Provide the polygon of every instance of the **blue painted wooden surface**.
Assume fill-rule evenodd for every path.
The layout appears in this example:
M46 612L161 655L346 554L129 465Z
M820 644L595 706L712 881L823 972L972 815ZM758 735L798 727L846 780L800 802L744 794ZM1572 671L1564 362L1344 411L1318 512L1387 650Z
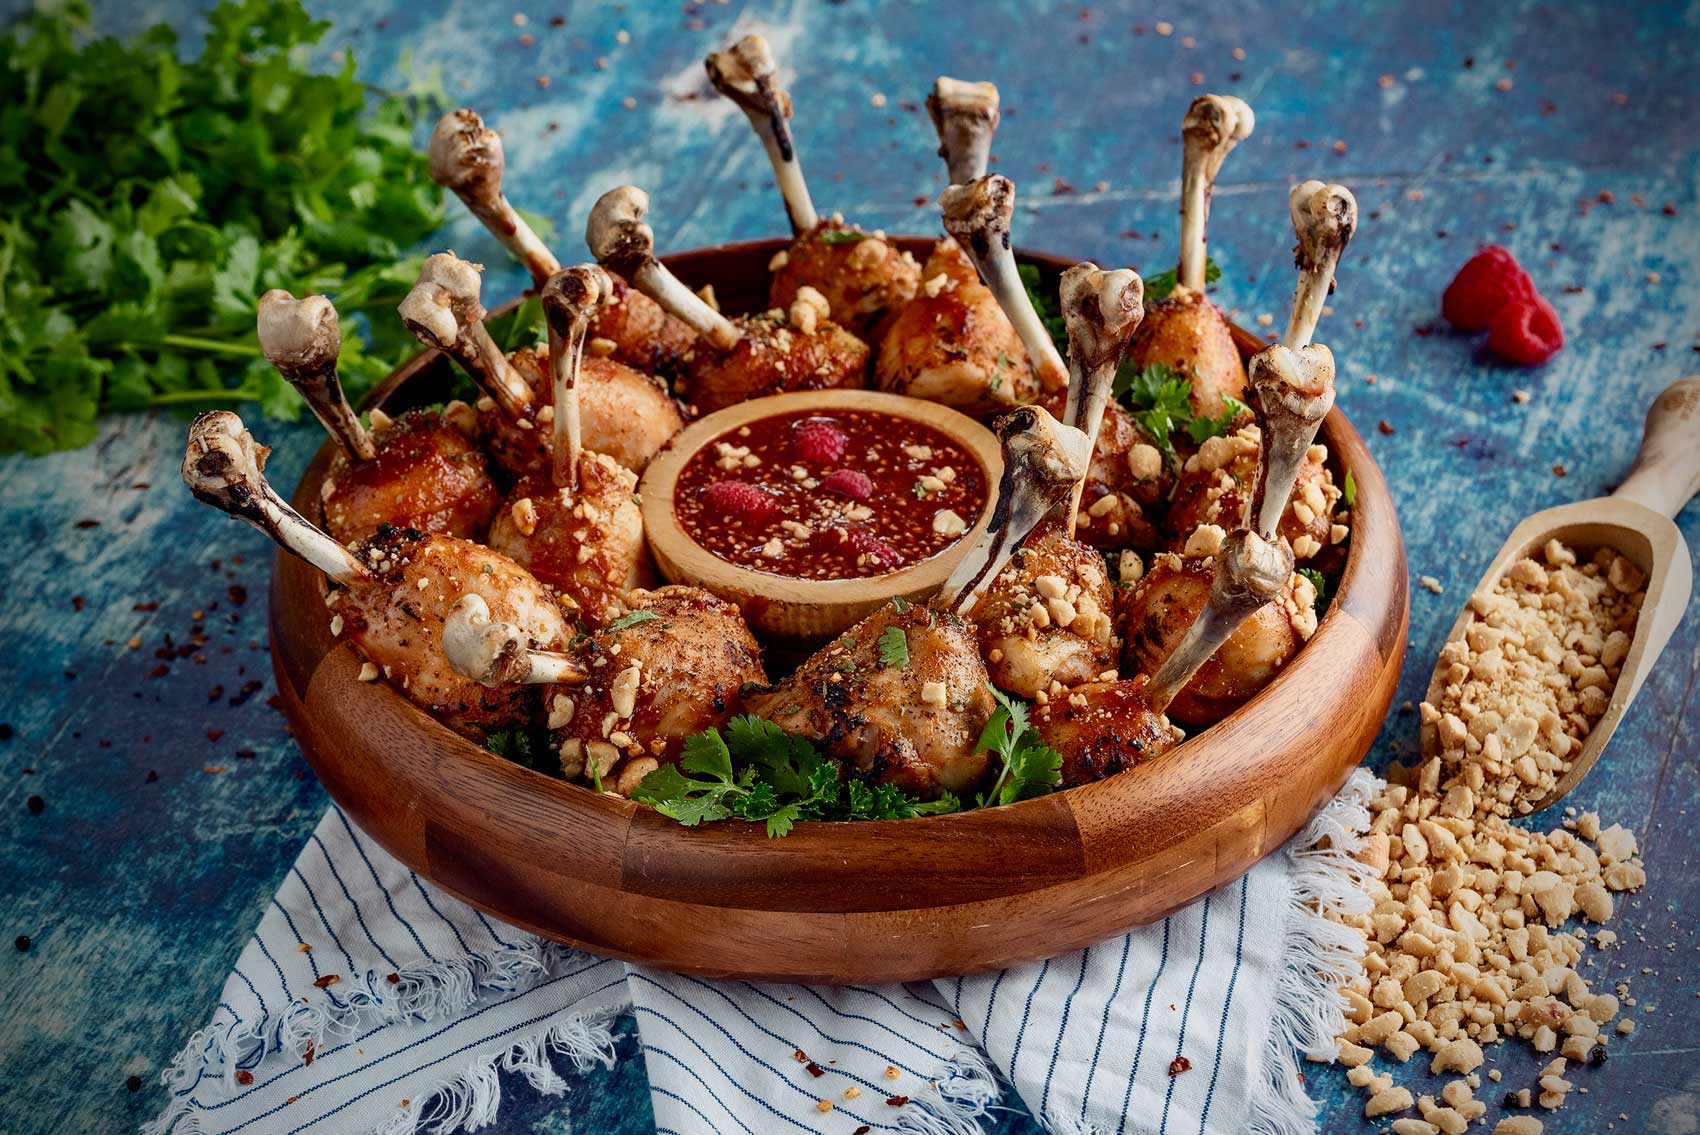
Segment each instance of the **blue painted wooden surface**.
M1340 403L1366 433L1395 490L1415 573L1438 577L1444 596L1413 588L1411 647L1400 698L1417 698L1455 609L1503 535L1528 511L1605 491L1628 463L1649 396L1700 363L1700 163L1694 79L1700 14L1691 4L1410 4L1383 0L1194 6L1058 5L1011 0L934 8L897 3L608 6L355 1L313 5L337 21L319 57L352 45L369 80L393 88L434 78L505 132L513 199L557 222L562 255L579 257L584 212L602 190L629 179L651 190L660 245L679 248L780 232L784 220L761 153L740 116L704 94L699 58L739 30L762 28L796 74L797 134L818 205L893 231L933 231L940 167L919 101L935 73L997 80L1007 109L995 152L1022 192L1018 240L1032 247L1159 271L1174 262L1179 114L1200 89L1240 93L1257 107L1258 132L1228 160L1212 220L1212 251L1226 269L1219 297L1245 320L1283 314L1291 283L1285 196L1290 179L1321 175L1353 186L1364 217L1321 334L1341 364ZM327 800L271 709L263 602L269 551L257 535L192 503L177 481L182 422L141 416L108 423L96 447L44 460L0 460L5 555L0 556L0 717L16 734L1 742L0 929L35 940L0 966L0 1131L121 1130L158 1112L157 1069L204 1019L235 956ZM1571 799L1642 832L1650 885L1619 910L1624 945L1593 963L1596 979L1632 981L1638 1026L1547 1130L1692 1133L1700 1103L1697 979L1700 615L1692 609L1593 776ZM1435 332L1439 291L1476 244L1494 239L1512 246L1564 316L1571 344L1548 368L1524 373L1480 361L1471 340ZM641 1064L629 1037L614 1072L586 1077L564 1103L509 1082L500 1131L640 1133L651 1126ZM487 296L513 294L523 277L454 202L440 243L491 265ZM1359 1097L1332 1068L1308 1072L1328 1132L1366 1131ZM100 28L125 34L158 17L193 30L200 6L97 1ZM309 422L264 426L278 481L290 485L321 437ZM1372 760L1414 751L1415 717L1389 718ZM1508 1087L1532 1084L1535 1063L1525 1048L1491 1051ZM167 662L155 656L197 629L207 643ZM1691 545L1700 542L1700 506L1679 518ZM1001 1132L1034 1131L1021 1111L997 1120Z

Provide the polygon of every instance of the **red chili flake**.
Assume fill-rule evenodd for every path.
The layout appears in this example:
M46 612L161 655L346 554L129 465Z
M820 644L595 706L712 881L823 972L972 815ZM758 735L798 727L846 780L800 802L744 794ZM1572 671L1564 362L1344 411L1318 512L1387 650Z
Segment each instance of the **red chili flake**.
M1652 344L1650 349L1656 351L1662 351L1666 349L1668 344L1663 341Z
M1667 216L1678 216L1678 210L1674 202L1666 202L1662 208L1662 213Z
M142 1077L136 1074L132 1074L126 1078L126 1086L127 1090L133 1093L141 1090L143 1083Z
M304 1064L309 1067L313 1062L315 1055L315 1043L311 1040L309 1040L304 1052Z
M1070 183L1060 177L1053 178L1053 195L1067 195L1075 192L1075 187Z
M132 608L133 612L148 613L156 611L160 605L157 601L149 601L151 602L134 604Z
M549 23L550 27L561 27L566 25L566 18L561 15L555 15L550 18Z
M45 802L42 796L38 795L30 795L26 801L26 808L29 813L33 815L39 815L43 813L45 809Z
M1567 470L1563 463L1552 465L1552 471L1555 476L1564 478L1567 474Z
M251 1071L247 1069L238 1069L235 1073L235 1081L242 1086L250 1086L254 1081L254 1077Z
M550 86L551 80L549 76L545 75L537 76L535 81L537 86L545 89Z
M221 774L227 771L227 767L220 765L208 765L203 767L203 772L210 775L215 774Z
M519 42L522 47L532 47L535 43L535 37L529 33L524 33L519 38Z
M825 1070L812 1060L805 1064L805 1069L812 1077L819 1078L825 1076Z
M1168 1073L1171 1077L1176 1076L1191 1069L1192 1065L1189 1059L1183 1056L1177 1056L1168 1067Z
M161 662L148 671L146 675L148 678L155 679L162 678L168 675L170 671L170 667Z
M206 732L206 737L209 742L217 742L224 734L226 730L220 729L211 729Z
M885 1102L888 1106L897 1107L903 1107L909 1103L909 1097L905 1095L894 1095L887 1098Z
M401 979L398 973L390 973L386 978L387 982L393 985L399 984Z
M918 195L913 198L913 204L919 208L928 204L929 198L923 195Z
M317 979L313 982L314 988L323 989L340 982L340 976L335 974L326 974Z
M236 751L235 755L237 759L248 760L255 759L257 755L256 751L250 748L244 748Z
M227 596L233 604L240 605L244 604L248 596L247 590L244 586L237 584L233 584L227 590Z
M32 941L28 935L18 935L15 940L15 947L18 952L28 952L31 947Z
M146 783L153 783L157 782L159 778L156 770L149 770L144 779Z
M98 519L87 518L78 520L74 526L79 529L90 529L99 526L101 522Z
M1602 190L1598 192L1597 198L1600 203L1610 204L1615 201L1615 196L1613 192L1609 190Z
M871 1127L865 1124L857 1127L853 1133L853 1135L867 1135L871 1131Z
M80 595L74 595L71 600L71 605L74 611L81 612L86 608L86 599Z
M1391 435L1396 432L1395 428L1390 422L1385 419L1380 419L1377 424L1377 428L1380 433L1384 435Z
M312 953L312 945L303 942L298 944L297 948L298 952L305 953Z
M808 1063L809 1059L807 1055L801 1048L794 1050L792 1055L793 1059L799 1063Z

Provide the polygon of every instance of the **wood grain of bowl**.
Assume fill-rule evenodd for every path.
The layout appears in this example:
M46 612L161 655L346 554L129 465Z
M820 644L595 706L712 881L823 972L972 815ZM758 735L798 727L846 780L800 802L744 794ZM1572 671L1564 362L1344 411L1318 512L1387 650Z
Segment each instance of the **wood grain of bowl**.
M1288 840L1337 791L1372 743L1393 696L1407 635L1408 597L1404 548L1390 493L1360 436L1337 408L1321 429L1337 479L1350 470L1358 488L1345 568L1315 636L1270 686L1229 717L1161 757L1099 782L1000 808L911 820L798 824L787 838L769 841L759 825L728 824L689 830L643 806L539 774L495 756L438 724L385 684L358 682L359 657L330 634L322 610L323 579L302 561L280 554L271 589L270 638L281 703L305 754L334 800L374 839L419 874L482 910L532 932L591 951L684 972L761 980L842 983L911 980L997 968L1078 949L1155 919L1231 881ZM786 241L767 240L684 253L667 261L691 287L713 282L726 310L745 310L764 302L767 262ZM449 375L447 363L429 352L400 367L367 402L395 410L440 399ZM313 516L331 448L326 445L294 494L296 507ZM1055 282L1068 260L1024 254ZM1247 356L1263 342L1236 328L1236 339ZM923 257L932 241L916 237L900 242Z

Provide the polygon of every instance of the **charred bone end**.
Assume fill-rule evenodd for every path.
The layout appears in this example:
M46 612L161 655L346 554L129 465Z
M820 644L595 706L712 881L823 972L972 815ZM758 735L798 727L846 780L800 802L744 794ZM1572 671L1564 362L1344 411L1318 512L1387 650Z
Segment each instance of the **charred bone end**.
M1256 529L1265 540L1273 540L1282 515L1287 506L1310 445L1335 400L1335 367L1330 350L1322 344L1308 344L1297 350L1275 343L1253 357L1248 367L1248 384L1255 393L1262 434L1258 474L1251 515Z
M429 172L434 182L462 197L470 205L493 210L499 205L505 162L503 145L497 132L485 126L481 117L471 109L463 108L446 113L437 123L428 145Z
M654 238L652 229L643 220L649 208L649 195L636 186L622 186L605 193L594 205L587 222L586 241L593 256L606 268L632 281L654 260Z
M985 175L991 142L1001 119L998 88L990 82L969 82L939 75L925 102L940 141L939 155L946 160L951 184L965 184Z
M1010 179L1001 175L989 175L964 184L945 187L938 199L944 214L944 227L963 248L971 251L977 263L1010 248L1010 235L1016 189Z
M1337 261L1354 234L1357 221L1357 206L1353 194L1344 186L1313 179L1295 185L1290 192L1289 208L1297 239L1295 262L1300 271L1316 271Z
M325 296L311 296L298 300L285 290L274 289L261 296L257 306L257 332L262 351L278 372L296 389L353 462L369 461L376 456L375 446L344 397L337 369L342 340L336 310Z

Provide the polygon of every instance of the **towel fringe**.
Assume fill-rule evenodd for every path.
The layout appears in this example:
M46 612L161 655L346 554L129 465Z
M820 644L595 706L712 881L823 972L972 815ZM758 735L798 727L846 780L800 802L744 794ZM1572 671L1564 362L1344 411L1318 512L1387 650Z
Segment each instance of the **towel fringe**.
M370 1135L447 1135L460 1130L474 1131L495 1121L501 1104L501 1072L523 1075L534 1089L544 1096L564 1096L570 1087L553 1066L556 1058L567 1058L579 1073L589 1072L596 1065L611 1069L616 1061L612 1023L619 1014L607 1012L593 1015L570 1014L501 1051L479 1056L462 1072L432 1086L419 1102L374 1129Z
M198 1117L189 1112L192 1087L210 1075L224 1078L228 1092L237 1092L236 1072L254 1069L265 1059L285 1052L302 1058L310 1043L318 1048L355 1035L373 1025L401 1021L431 1021L458 1015L484 996L526 992L547 977L589 957L562 945L527 935L516 945L447 960L414 962L398 970L392 983L387 972L368 970L353 991L339 994L342 983L327 988L327 1004L292 1002L282 1015L269 1022L214 1023L194 1033L159 1078L174 1096L165 1113L141 1127L141 1135L193 1135L201 1130Z
M1364 914L1371 908L1366 885L1369 869L1353 858L1369 825L1369 803L1383 783L1366 769L1357 769L1337 797L1289 844L1287 853L1294 868L1287 907L1284 955L1275 993L1275 1012L1263 1055L1264 1075L1252 1084L1247 1135L1314 1135L1318 1105L1306 1094L1299 1062L1300 1051L1328 1060L1337 1052L1336 1038L1344 1027L1344 1006L1339 986L1362 968L1363 936L1329 918L1327 913Z
M986 1056L977 1049L965 1048L952 1057L940 1077L931 1081L923 1091L910 1097L911 1106L902 1110L895 1124L897 1130L908 1135L984 1135L979 1121L1002 1096L1002 1090L994 1070Z

